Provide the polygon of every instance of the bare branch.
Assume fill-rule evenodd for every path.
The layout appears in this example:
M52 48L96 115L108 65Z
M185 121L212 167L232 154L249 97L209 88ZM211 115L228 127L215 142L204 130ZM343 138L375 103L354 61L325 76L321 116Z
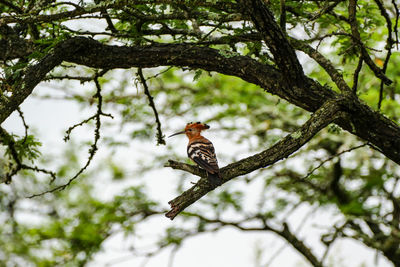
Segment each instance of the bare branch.
M352 151L366 146L368 145L368 143L364 143L364 144L359 145L348 149L340 152L336 154L329 157L321 162L317 166L313 168L302 178L299 180L304 180L308 178L312 173L318 169L327 162L328 162L337 157L340 157L341 155Z
M128 6L133 6L143 4L149 4L149 1L143 0L128 1L126 0L116 0L114 1L101 3L97 5L89 5L85 7L77 5L74 5L75 9L70 11L66 11L58 13L46 15L42 14L37 15L34 12L26 14L11 16L3 16L0 20L0 26L7 24L14 23L39 23L57 21L61 21L71 19L85 15L101 12L108 9L120 9L124 8ZM218 8L218 9L225 8L231 9L236 8L235 4L227 2L223 3L217 3L217 4L207 1L202 1L201 6L206 6ZM172 1L164 0L160 0L158 1L150 1L154 4L171 4L175 5L180 3L183 4L187 4L187 2L182 0L176 0Z
M275 228L268 224L264 218L254 217L263 223L260 227L255 226L253 227L249 227L243 226L243 222L247 221L247 219L242 221L226 221L219 218L208 218L204 216L195 213L185 212L185 216L196 217L205 222L219 225L224 226L231 226L236 228L242 231L268 231L272 232L276 234L287 241L290 245L305 257L313 266L318 267L322 267L323 265L313 253L309 247L305 245L303 241L298 238L295 234L293 234L286 222L282 222L282 229Z
M328 254L332 244L333 244L338 237L340 237L343 231L343 230L347 224L347 221L344 223L339 227L335 225L333 228L335 229L335 232L332 234L328 234L324 235L321 237L321 241L326 245L326 249L321 259L322 264L324 262Z
M246 1L242 0L241 3L257 29L259 31L274 57L278 67L282 70L282 72L290 78L288 83L295 87L299 83L307 83L302 67L299 62L293 48L288 41L283 31L276 22L272 13L265 4L264 1L258 0L252 0Z
M56 178L56 173L52 171L46 169L40 168L36 166L30 166L23 164L21 165L21 169L31 170L37 172L41 172L50 175L51 177L50 183L54 182L54 181Z
M307 220L315 213L317 209L312 209L304 216L299 224L295 230L294 229L294 234L297 235L298 235L300 231L304 226ZM261 266L271 266L272 262L280 255L287 246L287 244L285 243L270 257L266 263ZM320 260L319 261L322 265L323 261L324 260ZM314 254L314 259L318 259L317 258ZM300 202L297 206L296 204L297 207L300 206ZM284 216L284 218L287 218L287 216ZM284 221L282 224L285 223Z
M250 173L258 169L267 167L282 159L286 158L299 149L307 142L318 132L330 123L343 115L337 102L335 101L329 101L323 105L320 109L311 116L311 118L296 131L290 134L268 149L259 153L231 164L225 167L221 168L221 176L224 183L239 176ZM209 192L215 188L204 179L200 179L200 181L191 188L186 191L179 196L169 202L171 209L165 216L172 219L180 212ZM191 165L173 162L169 161L165 166L190 172L203 178L207 177L205 171Z
M248 57L215 49L188 44L170 44L142 46L113 46L102 44L92 39L79 37L74 37L60 43L38 63L28 67L22 81L13 87L12 96L0 98L0 122L4 121L32 92L34 88L54 67L59 65L63 60L74 63L96 68L105 69L140 67L144 68L162 66L173 66L195 68L201 68L208 71L213 71L242 78L246 81L259 85L267 91L284 99L306 110L313 112L319 108L324 102L336 98L338 94L313 80L308 78L306 83L298 83L292 87L288 82L292 79L287 79L276 68ZM348 131L371 143L393 161L400 163L400 140L396 137L400 136L400 127L358 100L350 96L347 100L342 103L348 105L347 110L351 111L351 115L341 121L337 122L339 126Z
M399 38L398 27L398 23L400 15L400 12L398 7L396 3L395 4L395 0L392 0L392 3L395 9L396 16L394 28L394 32L396 37L396 46L398 50L399 48Z
M161 128L161 124L157 110L154 103L153 98L150 93L146 80L143 75L142 68L138 68L138 72L137 72L144 89L144 91L149 101L149 104L153 111L155 118L157 126L157 136L156 134L157 140L157 145L164 145L166 144L165 139L164 140L165 135L163 135Z
M55 188L36 194L26 197L31 198L44 195L50 193L57 191L64 190L68 186L82 174L87 168L90 164L94 156L98 149L97 145L100 138L101 119L100 118L104 115L113 117L111 115L105 114L102 110L102 102L101 87L98 80L100 74L95 74L94 80L96 87L96 92L94 97L98 99L97 107L97 111L94 116L70 128L67 132L68 136L67 140L68 140L70 131L76 127L76 126L80 126L87 122L93 118L96 123L94 133L94 141L90 148L88 152L89 154L88 158L85 165L71 178L69 179L67 183L55 187ZM103 74L107 71L105 70L101 72Z
M26 140L28 136L28 131L29 127L26 122L25 119L24 115L21 109L20 108L19 106L17 109L17 110L23 124L25 130L25 134L23 143L25 143Z
M323 56L323 55L316 50L310 46L304 43L293 38L291 38L290 41L293 46L297 49L304 52L318 63L319 63L322 68L326 71L333 81L343 93L350 93L351 91L350 87L347 84L344 80L342 75L339 72L328 59Z
M362 68L363 60L363 59L364 58L360 57L356 68L354 72L353 81L352 91L355 95L357 93L358 81L359 74Z

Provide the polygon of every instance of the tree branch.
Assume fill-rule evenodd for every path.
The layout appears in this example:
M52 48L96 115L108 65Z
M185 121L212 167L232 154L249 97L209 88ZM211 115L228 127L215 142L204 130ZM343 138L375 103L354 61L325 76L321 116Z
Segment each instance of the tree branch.
M299 62L295 53L295 51L288 41L281 27L277 24L271 11L267 7L263 1L259 0L242 0L241 3L253 22L255 26L262 36L274 57L277 65L282 71L285 76L290 77L289 84L293 86L302 83L307 83L302 67ZM281 15L285 17L285 14Z
M262 221L262 227L247 227L243 226L243 221L228 221L222 220L218 218L212 219L195 213L185 212L185 216L195 217L199 219L208 223L218 224L222 226L231 226L236 228L242 231L269 231L274 233L284 239L299 252L315 267L323 267L322 262L318 260L309 247L306 246L303 241L298 238L295 234L294 235L285 221L282 225L282 230L271 226L267 222L264 218L254 218Z
M64 41L58 45L38 63L27 68L24 76L17 84L13 85L12 95L8 97L3 95L0 101L0 123L4 121L32 92L35 86L56 66L60 65L62 60L95 68L107 69L139 67L146 68L150 67L167 66L189 67L195 69L199 68L209 71L214 71L224 74L239 77L246 81L260 86L270 93L278 96L306 110L313 112L317 110L322 104L331 99L335 99L339 95L311 79L307 78L307 83L301 83L294 86L287 84L288 79L275 68L269 65L259 62L252 58L220 50L188 44L160 44L145 46L114 46L106 45L92 39L80 37L75 37ZM371 143L389 158L400 165L400 127L382 115L374 111L354 97L349 96L341 103L351 115L336 123L344 129Z
M375 65L375 64L369 55L367 50L366 50L365 46L362 42L360 34L358 30L358 27L356 17L356 4L357 0L350 0L348 8L349 12L349 23L351 27L352 35L355 42L360 48L362 56L364 61L374 73L376 77L377 77L383 81L386 85L390 85L392 82L379 67Z
M390 17L385 8L382 1L380 0L374 0L377 5L378 6L382 16L385 18L386 22L387 30L388 30L386 43L385 47L388 51L383 65L382 70L383 74L386 74L387 65L388 65L390 58L392 54L392 49L394 42L393 38L392 37L392 25ZM383 97L384 82L385 81L381 80L379 97L378 104L378 110L380 110Z
M304 52L306 54L316 61L327 73L331 78L332 80L338 87L343 93L350 93L351 91L350 87L347 84L340 73L334 66L331 62L315 49L313 47L293 38L291 38L290 41L293 46L297 49Z
M398 7L395 1L396 0L392 0L392 3L395 9L395 15L396 19L395 20L394 31L396 39L396 41L395 41L397 49L399 49L399 40L398 27L398 23L400 15L400 12Z
M0 0L0 3L5 5L6 6L7 6L12 9L18 13L23 13L23 10L19 7L11 2L4 0Z
M149 101L149 104L153 111L155 118L157 126L157 136L156 134L157 140L157 145L165 145L166 143L164 137L165 137L162 132L161 127L161 123L159 119L159 116L152 97L148 88L146 80L143 75L142 68L138 68L138 75L142 84L144 88L144 91Z
M289 245L290 244L300 252L313 266L318 267L322 267L323 265L316 257L307 246L292 233L291 232L287 224L285 222L283 225L283 230L279 231L280 232L275 232L288 241Z
M304 177L300 178L300 180L304 180L306 179L318 169L327 162L328 162L337 157L340 157L341 155L352 151L363 147L367 145L368 145L368 143L364 143L364 144L359 145L337 153L327 158L322 161L315 167L310 170Z
M363 59L364 58L360 57L356 68L353 75L353 83L352 90L355 95L357 92L358 83L358 79L360 72L362 68L363 63Z
M33 52L33 43L23 39L18 36L16 32L10 27L6 25L2 25L4 26L0 26L0 37L1 35L0 44L0 59L5 60L20 58L28 55Z
M136 0L132 1L122 0L116 0L110 2L100 1L101 3L97 5L87 5L86 7L82 6L74 5L76 9L69 11L64 11L59 13L49 14L40 14L38 15L33 13L21 14L23 15L4 16L0 18L0 26L7 24L24 22L25 23L42 23L56 21L61 21L70 19L78 17L83 15L96 13L101 12L108 9L120 9L124 8L128 6L132 6L144 4L149 4L148 0ZM197 5L218 8L226 7L232 9L236 7L236 4L231 3L227 2L223 3L215 3L207 1L201 1L201 5L198 0ZM169 1L163 0L158 1L150 1L153 4L171 4L175 5L180 4L187 4L187 1L181 0L173 0Z
M89 155L85 165L71 178L64 184L55 187L46 191L28 196L28 198L32 198L57 191L64 190L68 186L82 174L87 168L90 164L96 153L98 149L97 145L100 138L101 116L108 116L114 118L109 114L105 114L102 109L102 103L101 86L98 80L98 77L106 72L106 69L101 72L96 74L94 78L94 82L96 87L96 92L94 97L98 99L97 107L97 111L95 115L84 121L79 124L75 125L67 130L67 138L65 138L65 142L69 139L69 135L76 126L80 126L86 123L92 119L95 119L94 140L88 152ZM53 181L55 178L53 176Z
M286 158L299 149L313 137L317 133L329 124L343 115L340 111L340 107L338 101L328 101L318 110L311 116L311 118L296 131L290 134L268 149L259 153L231 164L225 167L220 169L222 179L224 183L239 176L250 173L258 169L267 167L282 159ZM200 179L200 181L191 188L186 191L179 196L169 202L171 209L165 216L173 220L177 214L209 192L214 189L205 179ZM164 166L186 171L204 178L206 177L205 171L191 165L171 161Z
M4 144L4 145L8 146L9 152L12 159L15 163L15 167L11 165L10 170L9 172L5 174L5 176L4 181L0 181L7 183L5 184L10 184L14 175L15 175L21 170L30 170L38 172L41 172L50 175L52 181L56 178L56 174L52 171L37 167L38 166L31 166L24 164L22 160L23 160L18 152L16 147L16 143L12 135L7 132L6 130L1 127L0 128L0 143ZM25 141L27 136L25 136L24 143Z

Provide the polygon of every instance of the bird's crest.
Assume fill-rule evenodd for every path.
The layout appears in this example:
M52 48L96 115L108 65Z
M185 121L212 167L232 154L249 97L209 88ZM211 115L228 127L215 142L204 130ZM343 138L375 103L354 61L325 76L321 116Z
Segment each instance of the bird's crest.
M209 125L201 123L202 122L194 122L196 123L191 122L189 124L188 122L185 128L185 131L192 128L198 128L196 129L202 130L209 129L210 127Z

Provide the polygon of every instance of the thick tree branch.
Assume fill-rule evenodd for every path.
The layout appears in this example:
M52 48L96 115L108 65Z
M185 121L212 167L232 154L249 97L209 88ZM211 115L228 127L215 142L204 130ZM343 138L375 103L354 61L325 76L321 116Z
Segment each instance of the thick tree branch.
M270 92L278 95L308 110L316 110L319 104L311 100L323 101L332 97L335 93L321 87L296 88L288 92L282 89L280 82L284 79L274 67L262 64L251 58L234 54L227 54L215 49L186 44L172 44L128 47L124 46L107 46L89 38L75 37L61 43L38 63L28 68L20 84L14 86L12 96L2 103L0 101L0 123L4 121L16 108L27 97L31 94L33 89L45 76L49 72L63 61L67 61L91 67L106 69L118 68L172 66L188 66L192 68L200 68L210 71L215 71L226 74L240 77L251 83L261 85ZM299 97L305 94L311 98L309 100Z
M303 69L298 60L295 51L288 41L282 28L277 24L271 11L267 7L263 1L259 0L248 0L244 1L241 1L241 3L250 17L255 26L262 36L274 57L278 67L282 70L283 74L290 78L289 84L294 85L301 83L307 83L307 80L304 75Z
M0 60L5 60L19 58L26 56L33 52L33 44L30 42L19 37L15 31L10 27L6 25L0 27L0 37L1 35L0 44Z
M105 45L92 39L80 37L75 37L62 42L50 53L36 64L28 67L23 77L19 83L13 86L12 96L7 97L3 95L0 101L0 124L32 93L35 86L42 81L49 72L63 61L66 61L91 67L105 69L140 67L176 66L181 67L199 68L209 71L215 71L220 73L239 77L246 81L260 86L270 93L278 96L306 110L313 112L328 100L335 98L339 95L309 78L305 84L299 84L293 87L287 84L288 79L273 67L259 62L251 58L210 48L187 44L170 44L143 46L134 46L130 47ZM336 123L344 129L369 142L389 158L400 164L400 127L353 97L348 96L342 103L351 115Z
M236 177L253 172L258 169L267 167L282 159L286 158L299 149L313 137L317 133L326 126L344 114L340 111L339 100L327 102L311 116L311 118L296 131L288 135L280 141L268 149L259 153L231 164L221 169L221 175L224 183ZM209 192L214 189L211 185L206 182L206 179L201 179L198 183L182 194L169 202L171 209L166 215L168 218L172 219L183 210ZM186 164L171 161L165 166L168 167L184 170L204 178L206 177L206 173L197 167Z
M56 21L61 21L79 17L83 15L89 15L94 13L103 11L109 9L120 9L124 8L128 6L132 6L144 4L149 4L150 1L153 4L169 4L173 5L182 4L187 4L187 1L181 0L173 0L169 1L163 0L158 1L138 0L131 1L125 0L117 0L109 2L103 1L97 5L88 5L84 6L74 5L76 7L74 10L51 14L38 14L30 13L18 15L13 15L3 16L0 20L0 26L7 24L16 23L40 23ZM207 1L197 1L197 6L205 6L219 8L224 8L233 9L236 5L228 2L220 3L215 3Z

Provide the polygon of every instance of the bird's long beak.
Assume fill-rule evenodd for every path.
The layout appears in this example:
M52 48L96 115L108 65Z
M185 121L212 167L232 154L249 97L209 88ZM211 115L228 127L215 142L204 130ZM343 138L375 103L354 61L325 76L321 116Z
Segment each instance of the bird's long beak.
M168 137L169 138L173 136L185 133L185 130L178 132L173 134Z

